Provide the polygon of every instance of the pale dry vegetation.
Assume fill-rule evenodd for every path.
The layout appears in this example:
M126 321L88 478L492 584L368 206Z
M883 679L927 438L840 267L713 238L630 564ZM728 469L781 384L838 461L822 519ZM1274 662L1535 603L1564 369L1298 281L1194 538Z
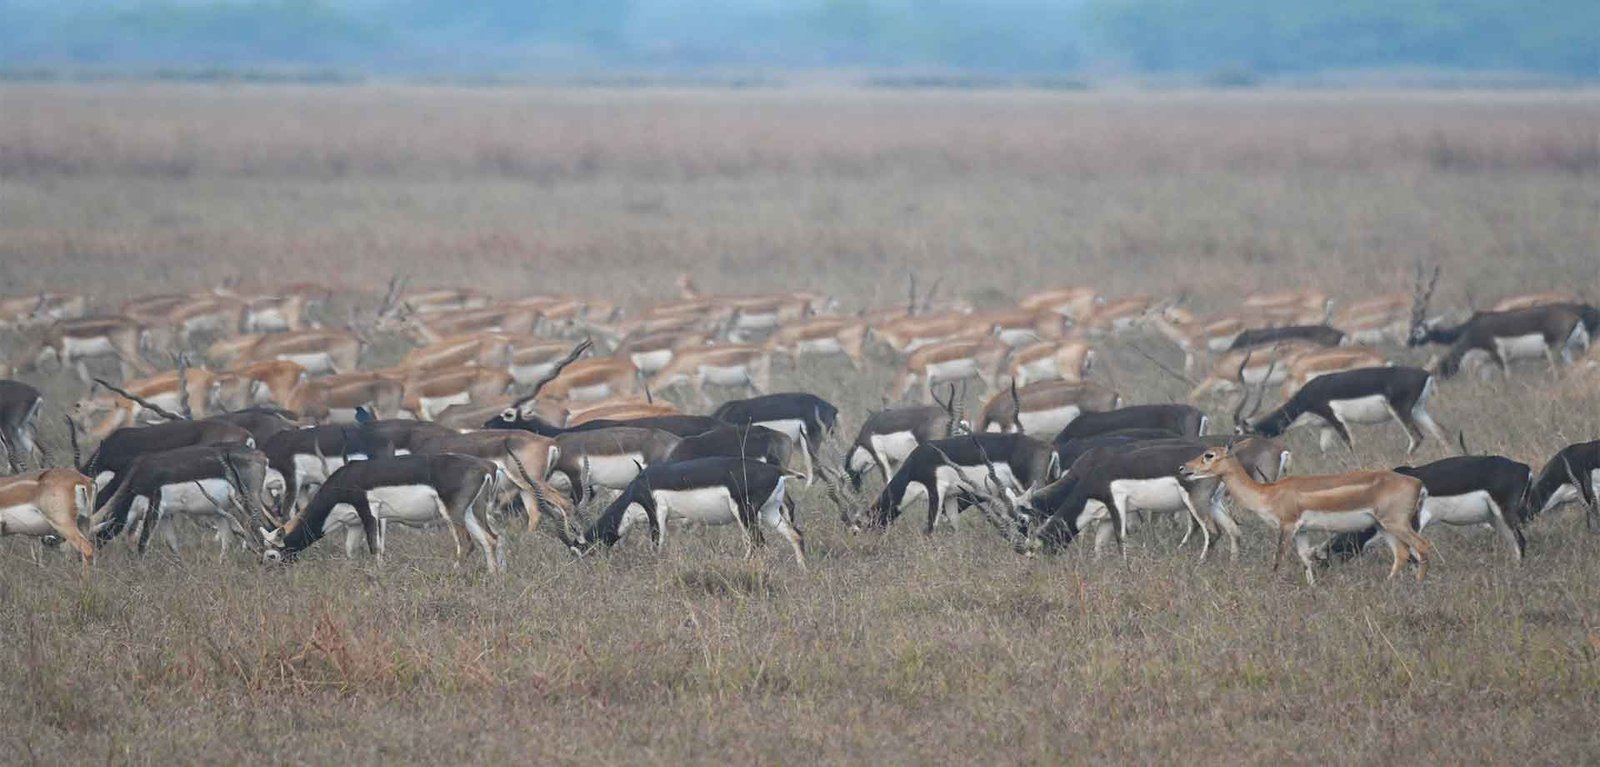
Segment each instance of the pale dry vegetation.
M1517 568L1488 531L1429 531L1443 556L1426 583L1386 582L1376 556L1332 571L1311 589L1292 570L1270 573L1268 534L1251 518L1240 563L1174 552L1176 525L1138 537L1126 564L1074 550L1056 558L1021 559L975 520L955 534L920 535L920 509L885 536L850 537L820 491L800 499L812 570L800 574L778 545L748 564L732 531L674 533L659 556L636 538L610 555L573 562L550 536L519 535L504 579L452 568L445 537L404 535L381 570L325 541L292 568L217 561L197 539L183 561L112 547L85 579L74 562L17 538L0 542L0 758L8 762L295 762L1150 762L1157 761L1586 763L1600 758L1600 540L1570 508L1530 526L1528 562ZM907 272L988 305L1043 285L1092 283L1110 294L1188 291L1196 305L1221 308L1247 289L1315 285L1342 297L1403 288L1415 256L1444 264L1440 302L1460 306L1506 291L1567 287L1600 299L1600 103L1590 94L1126 94L584 91L0 86L0 292L81 288L108 305L131 293L203 286L231 276L266 284L307 279L377 289L396 271L421 284L477 284L498 293L569 291L636 300L665 296L680 270L714 291L814 286L851 308L903 301ZM1535 365L1508 381L1449 381L1432 412L1479 449L1539 464L1558 446L1600 436L1600 378L1554 381ZM879 400L889 371L824 363L778 371L783 387L811 389L839 404L849 433ZM1312 438L1294 440L1298 473L1399 463L1404 440L1394 428L1362 432L1360 454L1317 456ZM1187 390L1127 348L1113 347L1097 374L1138 400L1162 402ZM80 393L68 375L31 376L58 405ZM60 427L47 425L46 440L63 456ZM1429 442L1419 460L1448 454Z

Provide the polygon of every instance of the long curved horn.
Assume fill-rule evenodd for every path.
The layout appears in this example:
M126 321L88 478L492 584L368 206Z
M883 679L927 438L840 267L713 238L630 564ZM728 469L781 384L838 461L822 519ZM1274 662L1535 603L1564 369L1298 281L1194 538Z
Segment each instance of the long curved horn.
M1013 426L1017 433L1024 433L1024 428L1020 421L1021 407L1017 384L1014 376L1010 383L1010 391L1012 402L1012 410Z
M1231 415L1231 419L1235 425L1242 425L1245 409L1251 396L1249 387L1245 381L1245 371L1254 353L1253 349L1247 351L1237 369L1236 376L1240 383L1240 398L1238 403Z
M591 338L586 338L575 346L562 360L558 361L548 373L536 382L528 395L515 401L512 406L519 409L525 404L534 400L543 388L557 377L565 367L576 361L582 354L593 346L593 342Z
M168 420L175 421L190 420L179 414L167 410L141 397L134 395L99 378L94 378L95 382L116 394L134 402Z

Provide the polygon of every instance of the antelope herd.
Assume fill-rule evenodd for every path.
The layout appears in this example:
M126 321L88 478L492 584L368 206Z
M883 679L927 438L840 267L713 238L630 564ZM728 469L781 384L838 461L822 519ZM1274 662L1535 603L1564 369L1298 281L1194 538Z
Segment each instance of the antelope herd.
M1591 527L1600 516L1600 441L1571 444L1534 469L1504 456L1453 456L1429 464L1321 475L1293 475L1285 434L1309 425L1323 450L1357 451L1357 429L1396 421L1412 455L1426 443L1466 453L1427 410L1463 372L1510 375L1519 360L1542 361L1550 376L1593 375L1600 310L1563 292L1510 296L1457 322L1430 306L1441 274L1418 265L1413 291L1344 301L1314 289L1244 295L1220 314L1197 314L1184 297L1106 296L1083 286L1038 291L1007 307L984 309L918 292L914 277L906 307L848 312L816 292L710 295L683 276L678 298L641 308L561 294L501 299L474 289L409 290L397 277L380 297L304 284L251 292L235 284L197 293L143 296L103 310L86 296L49 292L0 299L0 329L9 345L0 370L41 379L71 369L86 389L76 402L48 402L32 384L0 379L0 441L11 476L0 480L0 533L72 545L88 566L100 548L126 537L140 553L156 535L176 554L182 523L213 531L224 559L242 546L263 561L290 561L328 533L343 533L346 554L382 556L391 526L448 532L459 565L476 547L491 572L504 571L510 519L521 517L577 555L615 545L642 522L659 548L669 526L736 526L751 556L768 529L785 539L802 569L807 563L796 498L807 486L833 501L850 530L885 530L913 503L927 503L926 531L955 526L969 508L1019 552L1033 556L1090 535L1097 552L1166 513L1199 534L1202 560L1220 539L1239 557L1238 512L1276 528L1275 570L1293 546L1310 582L1318 568L1380 537L1392 551L1391 578L1413 561L1420 581L1434 556L1422 533L1433 523L1494 528L1521 560L1528 523L1564 503L1582 503ZM775 363L791 369L833 357L847 385L888 364L882 409L863 414L851 441L833 404L809 392L772 392ZM1191 402L1127 402L1102 355L1132 351L1150 364L1140 371L1186 382ZM57 468L36 435L48 409L65 414L74 454L72 468ZM1205 408L1236 397L1225 436ZM975 423L964 414L969 386L987 393ZM1401 363L1408 356L1434 344L1445 348L1423 367ZM1284 401L1260 415L1273 385ZM1316 545L1311 531L1335 534Z

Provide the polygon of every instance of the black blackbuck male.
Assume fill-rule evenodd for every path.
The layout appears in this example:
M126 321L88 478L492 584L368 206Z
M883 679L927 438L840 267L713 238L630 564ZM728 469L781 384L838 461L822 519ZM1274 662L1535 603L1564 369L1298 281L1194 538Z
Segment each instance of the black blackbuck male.
M370 552L382 562L388 521L419 528L445 526L455 543L457 567L476 545L482 547L489 572L503 572L506 566L502 532L493 506L497 483L503 479L497 466L489 461L465 455L447 454L393 456L349 463L332 473L303 511L283 526L270 531L262 529L265 561L289 560L330 532L345 530L347 554L354 554L364 537Z
M1419 564L1417 578L1420 582L1426 575L1433 546L1416 531L1416 521L1427 492L1421 479L1389 471L1355 471L1338 474L1289 477L1270 483L1256 481L1229 447L1214 447L1182 465L1179 475L1190 481L1219 477L1236 504L1279 530L1273 569L1278 569L1292 542L1302 562L1308 584L1314 584L1315 552L1306 535L1311 531L1355 532L1377 527L1394 555L1389 577L1393 578L1414 555Z
M1394 472L1422 480L1427 493L1416 519L1416 528L1419 533L1435 522L1456 526L1490 526L1506 540L1514 560L1521 561L1527 545L1522 531L1524 503L1533 481L1533 473L1528 465L1500 456L1455 456L1420 466L1399 466ZM1324 545L1317 558L1337 557L1349 558L1360 552L1379 532L1375 527L1359 533L1340 533Z
M1055 479L1060 470L1059 462L1049 444L1022 434L977 433L932 440L913 449L865 513L844 509L843 519L852 530L862 527L885 528L898 518L905 507L920 497L927 497L928 514L925 532L931 532L942 518L954 526L959 508L972 502L1014 495Z
M4 452L8 466L13 473L20 470L24 459L34 460L38 459L35 435L37 418L43 401L38 389L22 382L11 380L0 380L0 452Z
M800 457L804 462L804 475L808 483L812 480L820 446L836 427L838 412L833 404L818 396L802 392L784 392L725 402L712 413L712 417L735 426L744 427L755 425L775 430L788 436L800 450Z
M942 406L927 405L889 408L871 413L861 426L854 441L846 452L843 469L853 489L859 491L867 474L876 469L882 472L885 483L918 445L929 441L952 436L957 425L953 413Z
M1530 489L1523 514L1529 518L1567 503L1580 502L1585 507L1586 525L1593 526L1600 518L1600 440L1568 445L1559 451L1542 467Z
M167 518L181 514L211 525L220 546L219 556L225 556L237 540L254 550L261 549L254 532L267 521L263 511L268 460L262 452L238 443L191 446L141 454L121 474L116 491L100 502L91 519L91 527L100 543L108 542L125 529L137 530L137 550L143 554L153 533L159 528L170 551L179 551L173 525Z
M1302 419L1308 419L1320 429L1319 444L1324 451L1330 448L1336 436L1354 451L1354 442L1349 428L1351 424L1371 425L1393 420L1403 425L1408 439L1407 454L1413 453L1425 439L1424 431L1447 445L1449 440L1425 408L1434 390L1434 375L1419 368L1397 366L1361 368L1323 375L1310 380L1281 406L1257 420L1244 419L1239 428L1242 433L1278 437Z
M581 539L567 541L574 552L580 554L596 546L614 547L636 524L645 523L658 550L664 543L667 523L676 520L704 526L738 525L746 537L746 558L753 556L756 547L764 542L762 528L772 528L790 544L799 567L806 568L804 537L795 522L794 501L787 493L787 483L794 475L776 466L739 458L715 457L653 466L641 472L607 508Z
M1409 345L1442 344L1450 346L1448 352L1438 361L1437 370L1441 376L1448 377L1457 373L1467 355L1477 352L1486 354L1505 372L1515 360L1544 358L1553 370L1559 359L1569 365L1600 332L1600 308L1580 303L1544 303L1500 311L1476 312L1463 323L1452 326L1431 324L1424 319L1428 301L1438 280L1438 269L1434 271L1433 280L1424 287L1419 266Z

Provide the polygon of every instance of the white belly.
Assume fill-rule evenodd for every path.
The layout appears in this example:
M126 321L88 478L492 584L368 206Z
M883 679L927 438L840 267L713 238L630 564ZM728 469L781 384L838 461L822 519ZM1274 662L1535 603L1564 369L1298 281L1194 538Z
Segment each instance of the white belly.
M301 354L278 354L278 359L293 362L302 366L310 374L324 374L334 372L334 365L331 355L325 352L317 352Z
M970 378L978 376L978 366L977 361L969 358L929 364L925 368L925 377L928 382L950 381Z
M779 326L778 314L769 312L752 314L740 313L736 320L736 328L743 330L770 330Z
M625 488L638 474L640 465L644 463L642 455L637 452L618 455L606 456L589 456L589 481L600 486L615 489Z
M1299 524L1299 528L1334 532L1359 532L1370 528L1377 523L1370 509L1341 511L1304 511Z
M63 355L69 359L110 355L116 352L109 336L98 336L89 338L63 337L62 342Z
M180 400L179 395L177 391L171 391L144 398L150 402L166 410L175 412L181 409Z
M798 341L796 348L798 353L808 353L822 355L832 355L845 353L838 339L832 337Z
M755 424L784 434L798 445L805 426L804 421L797 419L778 419L778 420L754 422Z
M21 504L0 509L0 535L23 535L37 537L54 534L54 530L45 516L37 507L31 504Z
M726 367L714 366L702 366L699 371L706 382L721 386L742 386L751 380L748 367L744 365Z
M1480 490L1460 495L1450 496L1429 496L1425 499L1419 518L1419 526L1423 528L1434 522L1440 522L1452 525L1465 525L1489 523L1496 517L1495 504L1487 491Z
M1061 377L1054 356L1051 356L1029 362L1021 366L1019 372L1024 381L1044 380Z
M868 438L874 452L881 456L892 464L900 464L917 447L918 443L914 434L909 431L882 434L875 434Z
M294 458L296 474L302 486L309 482L316 483L324 482L331 474L346 463L345 456L337 455L324 456L321 460L314 454L296 454ZM357 453L348 454L348 459L352 461L361 460L366 460L367 456Z
M1582 503L1582 496L1578 490L1569 483L1561 485L1550 495L1540 512L1545 512L1567 503ZM1600 469L1596 469L1590 473L1589 481L1594 494L1600 497Z
M735 503L726 487L718 486L705 488L682 490L659 490L651 492L662 520L682 520L703 525L725 525L737 522Z
M1226 352L1236 339L1239 334L1235 333L1236 334L1207 338L1206 345L1209 351L1216 352Z
M670 362L674 355L674 349L662 349L661 350L633 353L629 355L630 359L641 373L652 374L661 370Z
M468 404L472 401L470 394L466 392L461 392L456 394L439 397L419 397L419 416L425 420L432 420L447 407L459 404Z
M1329 400L1329 408L1337 418L1345 423L1370 424L1386 422L1392 418L1386 398L1382 395L1371 395L1365 397L1343 400Z
M1038 333L1032 328L1000 328L997 333L997 337L1008 346L1017 347L1032 343L1039 339Z
M1017 482L1007 463L995 463L995 471L1002 485L1000 490L996 489L989 477L987 468L983 465L973 466L959 466L953 469L948 466L942 466L936 470L935 477L942 502L954 488L965 489L988 497L1006 488L1017 490Z
M520 385L529 385L539 380L549 373L554 367L553 363L543 363L532 365L510 365L508 369L515 382Z
M1023 429L1028 433L1042 436L1047 435L1053 435L1069 424L1081 414L1081 409L1074 404L1051 409L1030 412L1024 411L1019 414L1018 419Z
M568 399L584 401L592 401L608 398L612 393L612 386L608 383L601 383L588 386L576 387L568 391Z
M221 512L211 500L225 505L233 494L233 488L227 480L220 478L208 478L197 481L201 487L197 487L195 482L183 482L166 485L161 488L161 511L163 515L176 514L186 514L202 516L211 516Z
M366 493L374 515L382 519L418 526L441 520L444 516L443 505L436 489L428 485L399 485L371 489Z
M1527 334L1527 335L1508 337L1495 337L1494 343L1501 359L1507 362L1520 359L1543 358L1547 348L1543 334Z
M1164 512L1187 511L1186 494L1183 487L1176 477L1163 477L1150 479L1127 479L1113 480L1109 487L1112 496L1118 503L1125 515L1137 509L1152 512Z
M279 308L269 308L260 310L250 310L247 315L246 326L252 331L282 331L290 329L288 321Z

